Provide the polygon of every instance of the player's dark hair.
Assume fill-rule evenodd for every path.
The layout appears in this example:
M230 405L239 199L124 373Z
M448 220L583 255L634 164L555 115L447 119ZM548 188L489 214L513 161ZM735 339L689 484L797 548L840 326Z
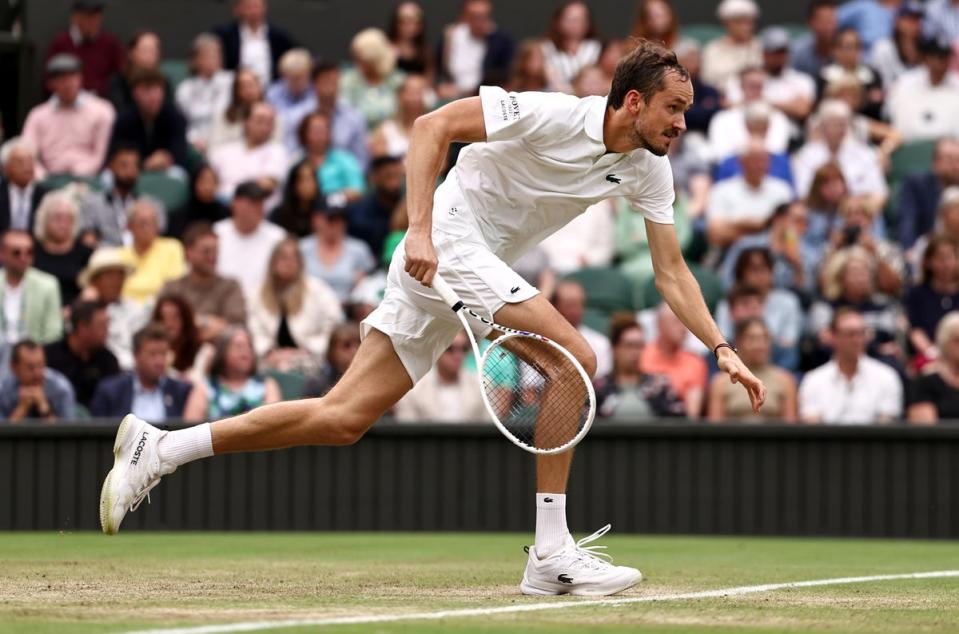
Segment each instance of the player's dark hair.
M615 109L622 107L627 93L631 90L636 90L642 95L645 102L649 103L658 91L662 90L666 75L672 72L677 74L684 81L689 80L689 73L679 62L675 53L661 44L645 39L641 39L635 49L621 59L615 69L610 92L608 96L607 104Z
M134 354L137 354L147 342L161 342L170 343L170 338L169 334L164 326L155 322L151 322L134 334L132 342Z

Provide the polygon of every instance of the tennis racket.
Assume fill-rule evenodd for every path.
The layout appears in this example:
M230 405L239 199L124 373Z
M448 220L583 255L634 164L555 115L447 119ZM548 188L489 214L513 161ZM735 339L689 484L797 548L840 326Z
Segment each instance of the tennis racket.
M534 454L557 454L572 448L586 435L595 417L596 399L592 384L583 368L569 351L544 336L499 325L477 313L465 305L444 280L436 273L431 285L460 319L471 342L478 364L479 381L484 404L498 429L515 445ZM501 333L482 354L468 321L468 317L491 327Z

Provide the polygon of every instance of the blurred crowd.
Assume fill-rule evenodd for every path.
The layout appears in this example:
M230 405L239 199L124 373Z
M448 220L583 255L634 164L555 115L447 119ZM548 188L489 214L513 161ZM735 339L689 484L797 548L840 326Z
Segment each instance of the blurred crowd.
M341 58L320 58L271 20L265 0L235 0L223 24L195 35L189 60L165 60L160 35L146 28L119 38L103 29L104 2L73 1L65 29L48 44L43 82L48 98L31 109L19 134L5 140L0 151L0 276L0 416L9 420L115 417L131 411L148 420L212 420L285 398L323 395L346 370L359 344L359 323L384 294L385 269L408 224L404 199L405 161L413 121L424 113L493 83L515 91L565 91L581 96L607 94L616 63L638 37L663 41L689 70L696 93L684 136L671 147L677 236L722 331L770 392L761 414L752 413L745 391L718 374L711 355L657 297L642 216L621 199L600 202L514 264L588 340L600 360L595 383L599 420L624 421L660 418L862 424L905 420L922 425L959 417L959 139L959 3L949 0L810 0L803 25L765 25L755 0L721 0L714 24L682 25L669 0L638 0L633 21L618 33L599 33L586 1L563 1L544 21L543 36L519 41L496 24L496 2L462 0L457 22L436 26L417 1L399 1L390 15L372 17ZM399 421L460 421L485 419L469 342L462 333L394 412Z

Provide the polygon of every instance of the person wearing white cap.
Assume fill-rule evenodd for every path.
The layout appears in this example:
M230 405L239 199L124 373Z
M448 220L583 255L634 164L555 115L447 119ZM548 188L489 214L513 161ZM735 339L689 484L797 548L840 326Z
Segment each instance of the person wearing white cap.
M728 81L744 69L751 66L759 66L762 62L762 48L759 40L755 35L755 25L759 14L759 10L754 0L722 0L717 9L717 16L727 30L725 35L707 44L703 50L702 79L707 83L720 88L726 86Z

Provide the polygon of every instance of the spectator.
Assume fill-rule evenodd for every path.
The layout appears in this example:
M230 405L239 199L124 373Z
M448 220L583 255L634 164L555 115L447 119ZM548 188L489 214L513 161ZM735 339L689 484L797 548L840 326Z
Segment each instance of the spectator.
M934 344L936 330L941 319L947 314L959 308L959 249L956 242L945 236L934 235L928 242L924 249L919 284L911 288L907 294L904 302L910 326L909 339L913 349L918 356L916 365L920 368L928 362L938 358L940 351Z
M275 110L278 124L283 130L283 144L289 155L293 157L299 150L300 146L296 132L298 123L308 114L316 109L316 97L311 85L312 67L312 57L306 48L295 48L284 53L279 63L280 78L266 90L266 100Z
M876 283L878 292L891 297L898 297L902 288L905 266L902 250L894 243L883 238L879 222L881 210L872 198L859 196L845 198L840 206L841 223L835 227L830 237L830 249L823 258L824 268L828 269L830 260L835 254L843 249L855 246L861 249L873 260L876 271Z
M949 68L952 49L948 41L929 39L920 43L922 65L903 73L892 87L886 105L892 125L900 132L906 141L937 139L955 133L959 128L959 75Z
M317 99L317 111L327 116L330 121L330 132L331 146L336 149L347 151L355 158L360 165L365 167L368 161L367 136L366 122L363 116L339 97L340 70L338 65L332 62L319 62L314 65L313 78L314 89Z
M892 32L897 9L900 4L900 0L852 0L839 7L838 18L840 29L854 29L861 37L866 50L871 51L876 42L884 38L888 38Z
M443 422L448 423L481 422L489 420L489 415L485 408L477 379L474 373L464 368L464 358L472 351L466 332L460 331L436 361L435 366L395 405L395 414L398 422Z
M877 71L863 62L863 49L861 39L856 31L846 28L839 31L835 38L833 49L833 62L823 68L816 78L819 95L823 95L825 86L847 75L854 75L863 86L865 91L864 105L861 112L875 119L879 119L883 100L883 95L881 79Z
M133 97L133 81L136 75L144 73L154 73L162 77L164 89L163 100L165 104L172 103L172 91L168 81L162 75L160 70L161 46L159 35L155 31L141 29L136 31L128 43L126 51L127 58L123 70L111 78L109 84L109 99L119 113L136 108L136 103Z
M78 282L81 289L80 300L98 302L106 307L108 319L107 341L106 347L116 358L121 368L129 370L133 366L132 343L132 335L146 323L149 317L149 311L135 302L122 297L122 291L131 269L124 259L119 248L111 247L102 247L95 250L86 267L78 276Z
M36 210L47 191L45 187L35 180L34 151L32 146L21 137L14 137L0 147L0 164L3 170L3 175L0 179L0 233L9 229L18 229L31 232L35 224L34 219Z
M119 373L120 369L116 358L106 347L109 323L106 307L103 303L81 300L71 305L70 316L70 329L68 334L58 341L47 344L44 348L48 366L62 373L72 384L78 403L89 409L96 387L101 380Z
M368 128L372 129L385 120L395 115L397 107L397 92L405 75L396 69L396 60L395 53L387 37L380 29L368 28L361 31L354 36L351 43L351 54L354 66L344 72L340 78L340 93L345 101L362 114L366 121Z
M82 241L89 246L120 246L129 241L127 230L129 209L141 196L138 190L138 185L140 174L139 160L141 155L137 147L119 144L111 152L111 156L108 166L108 181L112 184L108 190L101 192L91 192L81 199L81 225ZM166 222L161 202L153 201L161 215L161 226Z
M725 248L744 236L761 232L778 206L791 201L793 197L792 190L786 182L767 175L769 156L761 141L752 139L739 159L744 171L741 176L730 178L714 185L710 193L706 211L707 234L711 244Z
M223 70L223 60L222 49L219 39L210 33L201 33L192 41L190 66L191 76L180 83L175 92L177 105L188 121L187 140L201 153L205 153L209 146L214 119L228 107L234 82L233 72Z
M840 165L831 161L819 167L814 173L806 200L808 211L808 225L805 232L801 237L803 250L814 255L813 260L818 262L826 248L839 217L839 206L849 193ZM816 279L806 279L807 286L816 286Z
M219 251L217 263L217 272L224 277L233 277L238 281L246 297L250 298L258 291L264 277L265 269L263 265L267 260L273 248L284 236L284 230L265 220L264 201L268 194L255 182L249 181L237 186L231 205L231 217L220 221L212 225L219 239Z
M557 89L566 92L571 92L571 82L581 69L595 64L599 58L601 46L589 6L582 0L566 0L556 8L552 16L549 27L542 45L548 74L552 78Z
M309 161L303 160L295 164L288 173L280 205L274 208L270 214L270 220L290 233L299 237L304 237L312 232L312 211L326 203L321 195L316 171Z
M724 0L717 6L717 17L723 24L726 31L725 35L707 44L703 51L702 77L704 82L716 87L725 87L730 79L735 77L747 68L760 65L762 61L762 48L759 39L755 37L755 26L760 11L753 0Z
M596 66L603 74L605 84L610 85L617 65L621 58L627 54L627 48L623 39L610 38L603 41L599 59ZM687 65L680 60L685 67ZM693 40L684 40L684 42L689 41Z
M705 392L707 385L707 365L701 357L684 349L683 345L689 332L667 304L662 303L657 311L657 335L652 344L644 347L640 359L640 370L647 374L661 374L668 377L673 390L684 403L686 416L693 419L701 417L705 400Z
M789 66L789 51L790 39L788 31L780 27L770 27L763 31L760 38L762 45L762 67L765 73L762 99L786 115L795 122L802 122L809 115L816 100L816 86L812 77ZM738 104L742 99L741 83L738 77L730 78L725 88L725 95L729 104Z
M208 164L204 164L194 173L191 189L190 199L185 209L171 220L171 226L174 220L178 220L178 226L169 230L170 234L180 238L187 225L198 222L214 223L229 217L230 213L229 207L219 200L216 195L219 188L219 181L215 171Z
M381 156L374 159L371 165L369 178L371 189L364 197L347 208L348 222L348 234L365 242L376 260L380 260L384 249L386 238L390 230L390 220L395 209L402 199L405 181L405 172L403 163L399 158L392 156Z
M675 52L680 63L686 68L690 75L690 80L694 93L694 99L692 107L686 112L687 132L707 135L712 117L720 110L721 104L719 91L714 87L704 82L701 77L701 53L698 43L692 40L683 40L677 45Z
M936 330L935 347L939 353L938 359L926 369L931 371L924 372L913 381L907 412L908 422L919 424L933 424L943 420L953 421L959 419L959 313L954 311L942 317Z
M613 199L608 199L592 205L561 228L543 240L540 246L546 255L549 268L559 274L564 275L585 267L602 267L611 265L615 252L616 228L615 224L617 211ZM624 214L632 214L632 210L623 210Z
M904 0L898 8L891 37L884 37L876 41L871 50L871 62L881 75L884 88L887 92L902 74L920 64L921 58L919 46L922 31L923 5L915 0Z
M47 367L44 350L40 345L30 339L26 339L14 344L11 354L11 373L0 381L0 417L14 423L27 419L39 419L49 421L64 420L69 421L75 418L75 399L74 392L69 380L60 373Z
M911 270L915 273L914 277L918 278L918 273L922 270L921 260L930 239L938 234L959 245L959 187L947 187L939 198L935 224L931 232L918 238L907 255L908 262Z
M316 208L313 215L313 223L314 235L300 239L299 246L307 273L322 280L333 289L341 303L346 303L353 288L361 279L375 267L376 262L368 246L362 241L347 235L347 212L343 207Z
M0 331L5 342L11 345L25 338L29 338L42 345L58 339L62 333L61 297L56 277L34 268L34 244L31 235L25 231L10 229L0 237L0 252L3 264L3 281L0 285Z
M409 75L403 81L398 92L398 109L395 117L386 120L377 127L370 138L371 153L374 158L386 155L404 158L408 152L410 136L413 124L417 118L427 112L427 102L430 91L430 87L425 77L416 75ZM529 86L528 90L543 90L545 85L538 88Z
M303 259L295 238L286 238L275 246L269 259L267 274L259 293L252 298L250 309L250 328L256 353L267 367L310 374L325 358L330 334L337 323L343 320L343 313L337 296L327 284L319 279L305 275Z
M667 47L675 50L679 44L685 44L692 40L681 40L679 34L679 24L674 10L668 0L640 0L635 16L630 37L637 39L646 39L661 42Z
M267 204L271 207L279 202L280 193L289 163L289 156L281 144L271 140L275 123L275 110L267 103L258 103L251 106L244 120L244 136L243 140L221 145L210 152L210 163L217 175L220 182L218 195L223 199L232 198L235 190L240 183L253 180L268 194Z
M825 86L824 99L837 99L846 103L853 114L850 120L850 135L856 140L864 144L874 143L878 145L878 158L884 167L888 165L892 154L902 143L902 138L898 131L887 123L860 113L864 104L864 89L860 81L855 75L846 73ZM815 133L818 122L814 116L807 121L807 127Z
M142 168L151 171L167 171L176 166L184 169L187 164L186 121L173 104L165 100L166 80L158 71L143 70L137 72L131 79L132 96L135 106L119 113L114 125L110 143L111 151L121 145L130 145L137 148L142 158ZM170 174L184 178L184 171L171 170Z
M597 359L596 376L604 376L612 372L612 351L608 337L583 323L583 319L586 308L586 295L585 290L581 284L575 280L567 279L559 282L554 290L551 300L554 307L585 339L595 354Z
M226 68L236 71L241 68L251 68L263 86L269 85L276 72L279 61L284 53L295 46L293 39L282 29L267 21L267 0L235 0L233 8L234 21L216 28L214 32L220 39L223 46L224 60Z
M923 34L927 37L936 37L951 42L959 41L959 7L954 0L929 0L926 4L925 18L923 24Z
M761 140L770 153L781 154L787 151L790 134L790 124L786 115L770 106L763 101L764 88L766 79L765 72L758 68L748 68L739 75L743 98L739 105L720 111L711 119L708 130L709 148L711 156L715 161L720 161L739 152L753 138Z
M166 361L167 371L171 377L195 384L203 380L204 372L212 357L213 346L208 342L213 339L201 339L201 333L197 326L197 319L189 302L181 295L172 293L161 295L153 311L151 320L161 326L169 336L169 350ZM224 330L227 324L222 321Z
M612 370L608 375L597 378L595 385L598 416L618 421L631 422L658 417L680 416L685 413L684 404L673 391L668 378L662 375L643 374L640 369L640 357L646 344L642 328L630 315L623 318L614 318L610 328L610 337L612 353Z
M438 92L442 98L449 99L476 94L480 84L502 85L507 79L514 52L514 43L512 37L493 22L492 17L493 3L489 0L463 0L458 21L444 28L438 56L441 76Z
M206 380L194 385L184 411L184 418L191 421L216 420L246 412L262 405L277 402L282 398L276 380L258 374L255 354L249 332L242 326L230 326L216 341L214 354Z
M609 92L611 88L611 78L607 77L602 69L598 66L590 66L582 69L573 79L573 92L577 97L598 96L605 97Z
M902 412L902 384L894 370L880 362L865 356L867 326L863 316L853 309L846 308L837 311L831 320L830 331L835 345L833 359L806 374L799 387L799 412L801 420L808 423L858 424L887 423L899 418Z
M36 240L35 267L55 277L59 285L61 301L63 305L71 305L81 291L76 280L77 272L86 267L93 249L78 241L79 225L79 207L73 198L57 190L45 196L37 212L37 219L34 234Z
M77 0L71 3L70 25L68 29L59 33L53 37L47 51L47 61L59 54L69 54L75 56L81 61L83 73L82 77L84 89L95 93L102 98L107 96L108 80L115 74L121 71L124 63L124 50L118 39L112 34L102 29L104 1L100 0Z
M132 238L132 244L121 249L121 257L130 265L131 271L126 279L123 289L123 297L142 305L152 303L162 287L168 281L182 276L185 272L185 264L182 244L178 240L159 236L159 211L149 199L140 198L130 207L128 225Z
M96 417L117 418L129 413L152 423L160 423L183 417L184 408L191 390L190 384L171 377L167 372L167 358L170 351L170 337L166 329L158 324L149 324L134 335L133 346L135 365L133 370L106 378L98 384L90 404L90 413Z
M432 79L435 73L433 54L426 39L427 31L422 6L414 0L407 0L397 3L391 15L386 34L393 47L397 61L397 68L406 73L421 75L427 78L428 83L432 83Z
M335 326L331 334L327 348L327 361L318 374L309 380L304 390L303 396L307 398L322 397L334 386L347 370L352 361L361 342L359 325L355 322L347 321Z
M556 83L551 76L550 71L546 65L546 58L543 48L543 43L537 39L529 38L520 42L513 63L507 87L510 92L523 92L527 91L548 92L556 89Z
M727 302L720 302L716 309L716 321L726 340L734 340L736 326L744 317L753 316L761 317L769 327L772 338L774 363L789 370L799 370L799 345L803 327L803 311L798 298L791 290L774 287L773 256L768 249L754 247L742 251L736 261L735 272L736 284ZM743 298L747 302L753 298L752 293L741 292L745 287L758 294L757 306L762 312L750 313L737 311L734 300Z
M80 59L68 54L57 54L47 62L46 69L52 95L48 100L32 109L24 122L22 138L34 148L42 173L67 173L77 176L91 176L97 173L103 164L115 116L112 106L98 96L81 91L82 81Z
M230 102L226 109L214 116L209 141L208 153L213 150L223 145L244 140L244 123L252 105L264 101L264 93L260 81L252 70L243 68L235 72L232 86ZM282 127L277 124L274 129L271 141L282 142Z
M819 128L822 139L808 141L794 156L792 165L799 196L807 196L815 173L820 166L833 161L839 164L850 192L855 195L867 195L882 206L888 195L888 189L876 150L853 138L849 131L852 114L847 103L834 99L823 100L818 110Z
M959 186L959 137L944 137L937 142L934 150L931 171L906 175L901 184L898 203L899 216L898 236L900 245L907 250L913 247L919 237L928 233L933 229L937 212L937 207L945 189L954 186Z
M331 147L331 131L329 118L318 111L309 115L301 121L298 132L305 151L304 161L308 162L316 172L320 187L321 195L327 199L330 204L341 206L359 199L362 195L364 188L364 177L362 167L356 159L348 152Z
M724 373L716 373L710 385L707 412L710 422L796 422L798 414L796 381L790 373L774 365L770 360L772 337L763 319L754 317L736 323L735 341L740 357L749 370L762 381L767 390L766 400L760 413L754 412L747 395L741 387L732 383Z
M812 0L807 11L807 25L810 31L797 39L791 50L791 65L796 69L814 78L818 77L823 68L831 62L833 43L838 31L837 9L835 0Z
M805 204L800 201L795 201L777 207L763 232L743 237L725 252L720 269L720 273L723 285L730 289L737 281L735 275L736 265L741 254L748 249L759 248L768 250L772 257L773 283L775 287L794 290L807 289L812 290L816 282L815 272L821 253L809 251L801 239L807 230L809 214Z

